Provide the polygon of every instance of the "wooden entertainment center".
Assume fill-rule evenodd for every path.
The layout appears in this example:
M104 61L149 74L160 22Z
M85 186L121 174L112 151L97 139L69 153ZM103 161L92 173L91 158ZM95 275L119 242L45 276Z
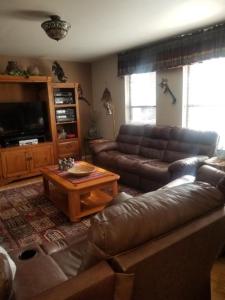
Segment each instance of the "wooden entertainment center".
M44 102L47 109L46 118L47 128L43 137L37 144L29 144L21 146L17 145L0 146L0 186L18 179L34 176L40 174L40 169L48 165L57 163L58 159L71 156L77 158L81 156L80 139L80 130L79 107L77 89L78 83L53 83L51 77L45 76L31 76L27 78L16 76L0 75L0 103L25 103ZM1 118L0 120L0 138L1 137ZM20 139L26 141L26 135Z

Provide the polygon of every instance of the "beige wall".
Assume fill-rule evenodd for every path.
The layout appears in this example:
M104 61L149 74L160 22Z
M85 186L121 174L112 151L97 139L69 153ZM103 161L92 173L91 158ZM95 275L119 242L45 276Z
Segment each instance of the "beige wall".
M121 124L125 123L125 96L124 79L117 76L117 55L113 55L92 63L92 79L93 101L94 109L98 111L98 125L101 131L101 134L106 138L113 138L112 117L106 115L104 109L100 100L104 89L107 86L110 90L115 107L116 130L117 132ZM157 125L173 125L182 126L182 75L183 77L182 68L175 69L157 73L157 89L156 93L157 99ZM170 94L164 94L162 89L158 86L161 81L165 77L168 81L169 86L176 97L177 101L175 105L172 104L172 100Z
M97 124L101 135L106 138L111 139L113 138L113 119L111 115L107 115L103 106L101 99L104 89L107 87L111 93L112 99L114 106L114 111L115 121L116 127L116 134L121 124L125 123L125 102L124 79L117 76L117 56L113 55L93 63L92 66L92 76L93 106L97 116Z
M87 63L80 63L64 61L58 61L64 70L65 73L68 77L68 82L71 81L79 82L82 86L84 93L85 97L92 103L92 97L91 74L91 65ZM57 82L57 78L53 75L51 69L53 60L31 58L0 56L0 73L4 73L8 61L11 60L17 61L18 65L25 69L30 66L37 66L42 75L46 75L53 76L53 81ZM80 106L81 128L81 134L82 138L85 136L89 127L90 115L90 108L87 104L82 101L79 101Z

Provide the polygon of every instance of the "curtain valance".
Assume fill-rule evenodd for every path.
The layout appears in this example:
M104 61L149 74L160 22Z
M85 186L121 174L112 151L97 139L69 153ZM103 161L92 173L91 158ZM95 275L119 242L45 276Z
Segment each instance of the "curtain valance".
M221 57L225 56L225 23L224 23L197 30L193 32L184 34L162 41L150 44L144 47L129 50L118 54L118 75L120 76L138 73L155 71L178 67L213 58Z

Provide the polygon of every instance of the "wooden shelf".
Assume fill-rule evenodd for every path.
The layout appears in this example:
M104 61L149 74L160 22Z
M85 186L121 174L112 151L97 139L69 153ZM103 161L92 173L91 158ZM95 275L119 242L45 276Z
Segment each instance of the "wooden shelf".
M76 104L55 104L55 108L71 108L69 107L74 108L76 107Z
M37 144L30 144L21 146L17 145L16 145L9 147L4 147L0 148L0 152L8 152L22 149L31 148L36 148L49 145L53 146L52 145L52 141L46 141L44 142L40 142Z
M78 85L78 83L73 83L65 82L67 83L58 82L54 82L53 81L52 86L54 89L57 88L55 89L60 88L58 89L63 88L63 89L66 88L76 88Z
M74 124L78 122L76 121L70 121L66 122L57 122L56 125L61 125L70 124Z
M58 137L57 142L59 143L63 143L68 142L72 141L70 142L74 141L78 141L78 137L76 137L72 138L60 139Z
M83 204L84 208L84 210L90 209L96 207L102 206L107 204L108 203L112 200L112 196L103 191L99 189L97 189L92 191L86 195L82 195L81 198L81 203Z
M54 112L54 119L55 123L53 125L55 128L56 153L57 157L60 158L71 156L77 157L81 157L80 140L80 124L79 111L78 94L77 89L78 83L70 82L72 83L51 83L52 89L52 93L53 99L52 108ZM63 104L63 103L59 104L55 103L56 93L59 95L65 95L65 100L67 97L67 92L68 94L69 100L73 100L74 103ZM57 119L57 113L56 115L57 110L67 110L69 111L64 113L74 121L71 121L65 119L67 118L61 119ZM60 126L64 130L66 134L74 134L74 137L68 138L59 139L58 137L61 132ZM73 113L74 115L74 120L73 119Z
M48 76L33 76L25 77L21 76L5 75L0 75L0 82L15 83L15 82L24 83L44 83L51 82L52 80L52 78Z

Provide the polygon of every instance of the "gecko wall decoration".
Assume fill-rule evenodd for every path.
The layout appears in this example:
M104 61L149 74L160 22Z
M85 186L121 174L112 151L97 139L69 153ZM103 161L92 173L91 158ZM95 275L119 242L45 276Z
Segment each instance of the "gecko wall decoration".
M163 90L164 88L163 93L166 94L167 92L171 95L172 99L172 104L175 104L176 102L176 98L171 90L168 85L168 80L166 79L162 79L161 83L159 85Z
M78 100L83 100L88 106L92 106L91 105L90 103L84 95L83 90L81 84L78 84L78 90L77 88L78 92Z

